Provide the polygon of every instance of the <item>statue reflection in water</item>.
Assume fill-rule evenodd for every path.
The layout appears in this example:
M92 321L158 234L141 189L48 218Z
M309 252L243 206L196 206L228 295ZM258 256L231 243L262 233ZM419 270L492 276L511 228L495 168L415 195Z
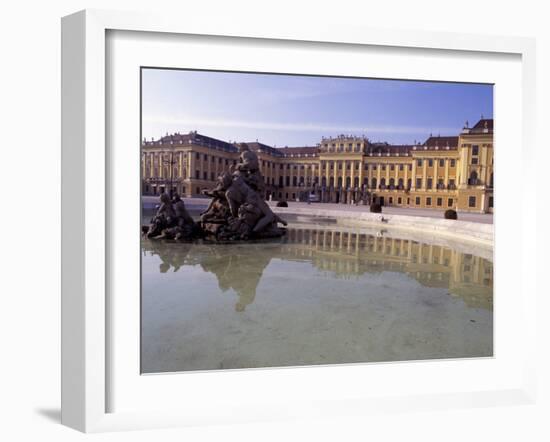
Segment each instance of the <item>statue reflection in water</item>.
M221 291L225 292L230 289L234 290L238 295L238 299L235 305L236 312L243 312L247 305L251 304L255 298L258 285L265 269L271 261L271 257L261 254L241 254L237 253L221 256L210 255L204 258L200 264L203 269L216 275L219 287Z
M142 241L143 252L160 256L159 273L166 273L170 271L177 272L182 266L191 265L199 265L206 272L212 273L216 276L220 290L224 292L232 289L239 296L234 309L239 312L245 311L246 307L254 301L257 289L264 270L271 261L271 257L267 255L253 252L256 248L243 248L241 252L235 251L228 253L227 245L214 245L202 244L197 246L190 243L177 243L154 241Z
M337 277L350 278L386 271L404 273L426 287L445 288L451 296L463 299L469 307L493 309L493 263L487 259L441 246L421 243L413 240L321 228L294 228L288 230L286 237L267 242L251 243L241 246L202 243L198 244L143 240L142 245L144 252L158 255L161 261L158 271L165 273L172 269L176 272L184 265L200 265L204 271L214 274L222 291L234 290L239 295L234 309L241 313L254 302L258 286L265 270L273 258L288 261L308 262L321 271L329 272Z

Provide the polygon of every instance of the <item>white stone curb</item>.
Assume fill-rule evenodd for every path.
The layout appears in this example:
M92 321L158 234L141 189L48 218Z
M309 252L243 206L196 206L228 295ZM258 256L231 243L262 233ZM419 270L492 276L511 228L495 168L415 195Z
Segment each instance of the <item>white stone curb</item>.
M335 220L337 224L362 227L387 227L410 230L420 231L424 234L432 234L447 236L452 238L481 243L486 246L494 247L494 229L493 224L489 224L456 220L439 219L430 217L422 217L391 214L332 210L312 208L272 207L273 212L281 215L288 214L322 218Z

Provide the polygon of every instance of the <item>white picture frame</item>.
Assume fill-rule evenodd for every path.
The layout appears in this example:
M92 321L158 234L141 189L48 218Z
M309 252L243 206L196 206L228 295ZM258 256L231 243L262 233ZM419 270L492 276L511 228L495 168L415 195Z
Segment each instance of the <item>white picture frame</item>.
M108 244L112 239L107 225L109 201L109 161L106 126L108 115L106 95L109 91L106 76L107 51L106 36L109 31L133 31L161 33L165 35L198 35L296 42L375 46L379 48L427 49L441 51L464 51L481 55L485 53L508 54L521 57L522 92L520 132L521 136L522 174L526 174L536 160L534 125L535 87L535 49L534 40L523 38L403 31L398 32L340 26L325 28L313 24L297 27L277 23L270 27L253 23L221 23L198 18L182 21L176 17L134 13L87 10L63 18L62 25L62 349L62 423L82 431L89 432L229 422L240 422L326 415L349 415L383 409L387 411L496 405L504 403L533 403L535 392L534 338L525 341L525 353L521 355L522 376L499 388L452 392L443 389L422 395L381 394L375 398L361 395L351 398L334 391L325 398L319 397L306 401L291 400L287 404L274 403L272 407L254 407L253 393L248 402L237 405L241 418L229 412L225 414L198 407L193 414L188 410L158 411L109 412L108 397L111 386L108 375L113 358L108 340L108 328L112 318L108 298L110 257ZM520 268L522 314L520 321L525 337L534 336L537 292L533 268L523 264ZM535 230L527 228L534 217L536 190L520 194L525 197L520 226L522 263L536 254ZM258 377L254 382L267 382L275 370L264 370L251 375L242 371L237 376ZM357 365L352 367L330 367L331 372L359 372L365 368ZM412 373L423 368L417 363L407 363ZM391 365L379 365L379 369L385 369ZM173 382L166 376L163 383ZM286 369L284 377L293 370ZM221 380L222 374L215 374Z

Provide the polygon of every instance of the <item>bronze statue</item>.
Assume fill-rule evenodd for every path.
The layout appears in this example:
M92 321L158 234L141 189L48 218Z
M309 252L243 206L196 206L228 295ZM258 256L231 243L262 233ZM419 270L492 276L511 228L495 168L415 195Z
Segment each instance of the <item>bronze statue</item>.
M226 197L228 201L232 217L241 219L251 226L252 231L255 233L263 232L267 227L279 222L286 226L287 223L279 217L275 215L263 198L250 186L247 183L238 170L234 174L230 187L226 190Z
M161 193L160 198L161 204L147 229L145 235L148 238L161 239L192 239L197 236L199 232L196 224L185 208L185 205L177 193L174 193L172 201L167 193Z
M259 169L259 161L256 153L250 150L246 144L242 144L241 149L240 161L236 166L233 174L242 176L245 181L251 188L259 193L263 196L265 189L265 185L262 174Z
M264 199L263 195L265 190L264 180L259 169L259 161L255 152L249 150L247 145L243 145L239 163L229 171L221 174L214 189L202 193L213 198L207 210L201 214L201 226L206 236L219 240L243 240L257 238L281 237L286 232L277 226L279 222L284 225L288 224L274 213Z
M148 238L161 239L188 240L204 237L208 239L219 241L225 241L268 238L279 237L285 234L285 230L278 227L278 222L286 226L286 222L274 213L264 199L265 186L262 174L259 169L259 161L256 153L248 149L248 146L243 144L239 163L234 167L218 176L216 187L210 190L203 190L203 194L212 198L208 208L200 214L200 220L197 224L188 213L179 195L175 194L172 202L167 194L163 193L160 197L161 204L158 209L149 226L142 229Z
M162 193L160 196L160 204L155 215L151 220L150 224L146 232L146 236L149 238L159 237L165 229L169 227L174 223L175 217L175 212L173 208L172 203L168 194Z

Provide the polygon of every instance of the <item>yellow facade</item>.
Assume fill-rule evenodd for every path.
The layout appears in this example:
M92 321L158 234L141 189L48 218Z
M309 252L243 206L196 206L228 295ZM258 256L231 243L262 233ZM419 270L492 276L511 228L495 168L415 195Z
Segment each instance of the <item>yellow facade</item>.
M199 196L202 189L213 187L217 176L237 162L243 144L258 154L262 174L266 183L266 199L281 200L305 200L312 197L314 201L346 204L377 201L385 206L443 209L484 213L493 211L493 120L481 119L473 128L466 126L458 136L430 136L425 142L408 145L390 145L386 143L372 143L365 137L340 136L322 139L316 146L284 148L276 148L259 143L228 143L195 133L167 135L159 140L142 142L142 178L144 194L158 194L171 188L184 196Z

